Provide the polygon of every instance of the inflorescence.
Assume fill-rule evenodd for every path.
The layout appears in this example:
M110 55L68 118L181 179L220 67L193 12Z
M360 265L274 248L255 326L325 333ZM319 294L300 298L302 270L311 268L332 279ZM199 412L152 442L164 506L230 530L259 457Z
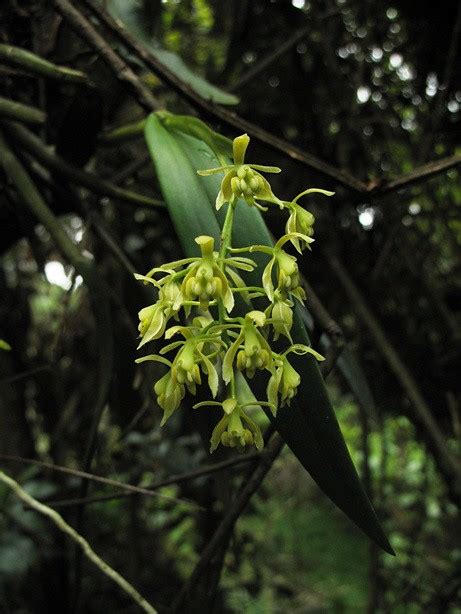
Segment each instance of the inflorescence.
M223 414L211 436L211 453L220 445L241 449L254 444L259 451L264 443L259 426L247 413L250 406L268 407L275 416L278 407L289 405L300 383L300 376L289 362L289 354L311 354L320 361L324 358L309 346L293 343L291 335L294 299L301 301L306 297L300 283L297 258L284 250L288 242L301 254L312 243L314 216L297 204L300 197L315 191L329 196L334 193L318 189L306 190L291 201L283 201L275 196L269 183L261 173L279 173L279 168L245 163L245 154L250 138L245 134L233 140L233 164L197 172L202 176L225 173L215 205L218 210L227 204L226 218L223 226L219 251L215 251L214 239L208 235L194 238L200 249L200 255L164 264L137 278L158 288L158 301L139 312L140 347L154 340L180 338L165 345L158 353L139 358L136 362L155 361L166 365L168 370L154 385L157 401L164 412L162 426L179 406L187 391L194 395L203 378L207 381L213 400L197 403L194 408L213 406L221 408ZM255 245L233 250L231 243L234 210L239 198L264 212L268 208L260 203L277 206L289 213L284 235L273 246ZM268 371L267 400L260 401L242 393L243 378L251 379L257 371ZM239 254L251 254L257 252L267 254L269 260L262 273L260 286L247 286L242 275L257 268L255 261ZM241 296L250 307L245 317L231 317L236 295ZM289 345L283 352L274 351L271 345L271 335L273 340L285 337ZM251 309L251 299L265 298L269 304L264 311ZM182 313L186 324L167 327L172 319L179 322ZM226 398L221 402L214 400L219 394Z

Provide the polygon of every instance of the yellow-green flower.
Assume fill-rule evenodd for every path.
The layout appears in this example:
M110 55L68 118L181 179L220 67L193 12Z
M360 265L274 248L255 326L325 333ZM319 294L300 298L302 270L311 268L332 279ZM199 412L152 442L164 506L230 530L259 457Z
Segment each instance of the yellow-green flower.
M185 386L180 384L174 380L172 373L169 371L155 383L154 390L157 396L157 404L165 411L160 425L163 426L169 418L179 406L185 395Z
M180 285L174 279L174 271L167 271L159 269L153 269L150 274L160 271L166 274L162 280L158 281L146 276L135 274L135 278L154 285L159 289L159 297L157 302L140 310L138 314L140 321L138 327L140 333L141 339L138 349L150 341L157 339L163 336L168 322L173 316L177 318L177 313L181 305L181 298Z
M165 331L169 319L173 313L168 306L162 302L158 302L150 306L144 308L140 310L138 315L140 321L138 327L141 337L141 341L138 346L138 349L148 342L162 337Z
M275 363L276 367L268 382L267 391L268 400L273 407L278 407L278 397L280 394L280 406L290 405L291 400L296 394L301 378L299 374L288 361L287 354L293 352L299 355L312 354L318 361L323 361L324 357L310 347L300 344L294 344L282 354L277 356Z
M326 196L331 196L335 194L332 192L320 189L313 188L304 191L297 196L290 202L283 201L284 207L290 211L290 215L286 223L286 233L289 234L299 233L311 238L314 232L313 227L315 220L314 215L300 206L297 202L299 198L305 195L313 193L320 193ZM293 236L290 240L298 252L303 253L299 239Z
M274 293L274 301L268 310L274 332L274 340L278 339L280 335L283 335L291 341L290 331L293 324L293 313L292 309L293 305L292 301L284 297L282 293L277 289Z
M264 442L260 428L248 415L244 410L245 407L255 405L272 407L270 403L255 401L247 403L239 403L236 398L230 397L221 403L217 402L209 401L202 402L195 405L193 409L208 406L220 406L224 411L224 415L213 430L210 442L211 443L210 452L214 452L220 443L226 447L236 448L242 450L247 446L254 445L259 450L263 449Z
M245 371L247 376L251 378L254 376L256 369L272 369L272 351L267 341L258 329L264 326L266 321L266 317L264 313L260 311L252 311L246 314L244 322L241 326L240 331L235 340L229 347L224 357L222 373L224 382L228 383L232 380L234 360L239 371Z
M233 202L240 198L244 199L249 205L260 207L256 201L259 200L272 202L282 205L281 201L273 194L270 184L258 171L269 173L278 173L282 170L277 167L264 166L255 164L245 164L245 155L250 139L246 133L234 139L233 144L233 152L234 164L211 169L202 170L198 171L198 175L205 176L223 172L225 173L216 201L216 207L218 210L227 202Z
M201 258L197 258L189 267L189 269L182 283L181 290L182 296L188 300L198 300L200 304L200 308L204 310L208 309L210 301L221 298L228 313L231 311L234 305L234 298L226 277L218 265L217 256L214 251L214 239L209 236L200 236L195 239L201 250Z
M217 355L215 348L224 344L218 336L200 332L203 331L204 318L195 318L192 326L175 326L165 331L165 339L169 339L177 333L181 333L184 338L183 340L175 341L162 348L159 355L153 354L139 358L135 362L140 363L148 361L159 362L169 367L169 371L155 384L154 389L157 395L157 402L166 412L163 419L162 424L166 421L171 414L176 410L185 394L185 387L192 394L196 395L196 385L201 383L201 368L208 377L208 383L214 399L217 395L219 383L217 371L211 360ZM176 356L172 362L162 355L177 349ZM208 355L205 350L206 345L213 349Z
M289 254L282 249L283 245L287 242L296 239L303 241L307 246L315 240L300 233L291 233L281 237L273 247L261 245L255 245L250 248L250 252L259 251L271 255L271 258L263 271L262 280L262 285L270 301L273 302L276 288L284 295L291 293L301 299L305 297L302 289L299 285L300 278L296 257ZM272 274L275 264L276 266L277 287L274 286Z

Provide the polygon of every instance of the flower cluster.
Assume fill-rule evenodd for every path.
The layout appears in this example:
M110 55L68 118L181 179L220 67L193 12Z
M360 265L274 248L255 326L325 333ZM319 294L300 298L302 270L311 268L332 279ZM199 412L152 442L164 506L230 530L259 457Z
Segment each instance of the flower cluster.
M178 409L187 391L195 396L197 387L206 381L213 400L197 403L194 408L209 406L221 408L222 415L211 435L211 453L220 445L242 449L250 445L262 448L263 440L259 426L248 414L251 406L267 407L275 414L278 408L287 405L296 394L300 381L300 376L289 361L289 354L311 354L320 361L324 358L310 347L293 342L291 335L294 301L304 299L296 257L284 250L289 243L301 254L312 243L314 216L297 204L300 197L315 191L330 196L331 192L316 189L306 190L291 201L284 201L275 196L270 185L261 173L279 173L279 168L245 163L245 156L250 137L244 134L233 141L234 164L201 171L199 175L225 173L215 205L217 209L228 204L219 249L215 250L215 240L209 236L195 237L201 255L163 264L136 278L154 286L158 292L158 301L139 312L140 347L155 340L163 339L168 342L158 353L139 358L136 362L153 361L166 365L167 371L154 385L157 402L164 412L162 424ZM235 249L231 246L232 225L235 206L239 199L264 211L272 204L289 213L284 235L272 247L256 245ZM241 382L255 377L256 372L268 372L267 400L257 402L252 395L243 399ZM245 272L254 271L257 266L250 254L260 252L269 257L261 277L260 286L247 286L244 280ZM248 312L243 316L234 315L235 295L241 296L248 305ZM270 345L281 336L286 338L289 347L280 353ZM263 298L269 303L264 311L252 309L251 300ZM180 323L169 326L172 320Z

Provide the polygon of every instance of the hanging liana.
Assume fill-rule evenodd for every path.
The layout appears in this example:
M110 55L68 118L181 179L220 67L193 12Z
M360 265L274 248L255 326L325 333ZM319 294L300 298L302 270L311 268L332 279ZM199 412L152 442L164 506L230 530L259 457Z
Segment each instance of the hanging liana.
M320 361L324 358L309 346L293 343L291 336L294 299L302 301L305 297L300 281L297 258L284 250L289 242L301 254L313 241L314 216L298 204L299 198L315 191L330 197L334 193L318 189L308 189L288 202L275 196L269 183L261 173L279 173L279 168L245 163L245 156L250 138L245 134L233 140L233 164L199 171L198 175L225 173L216 201L217 210L227 204L219 251L215 251L214 238L204 235L195 238L201 255L163 264L135 278L158 288L158 301L139 312L140 347L155 340L163 339L168 342L158 353L140 357L136 362L153 361L162 363L168 370L154 385L157 402L164 412L162 426L178 408L187 391L194 396L198 385L208 385L212 400L198 403L193 408L212 407L222 411L211 437L211 453L220 445L241 449L254 444L258 450L264 445L259 425L248 415L250 407L268 407L275 416L278 407L289 406L300 382L300 376L289 361L289 353L310 354ZM231 242L235 206L239 198L265 212L271 204L289 213L284 235L273 246L253 245L233 250ZM241 387L236 384L243 377L251 380L257 371L268 371L267 400L259 401L240 398ZM258 265L249 256L256 251L267 254L269 259L262 273L260 286L247 286L244 280L245 272L254 271ZM236 295L241 296L248 305L248 311L244 317L232 316ZM275 351L270 344L283 336L289 345L283 352ZM269 303L264 311L252 309L251 302L253 298L264 299ZM181 316L184 323L168 327L171 319L180 322ZM219 395L224 398L222 402L215 400Z

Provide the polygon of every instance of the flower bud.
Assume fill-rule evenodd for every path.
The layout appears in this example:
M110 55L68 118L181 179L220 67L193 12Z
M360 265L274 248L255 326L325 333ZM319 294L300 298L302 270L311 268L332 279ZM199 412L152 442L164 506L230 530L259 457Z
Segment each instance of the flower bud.
M163 426L172 413L179 407L181 401L184 397L185 393L185 389L183 385L173 381L171 371L170 371L154 384L154 390L157 395L157 403L164 411L164 415L161 424Z
M293 312L288 302L279 298L276 298L271 310L271 317L273 320L272 324L274 332L274 339L277 340L281 334L290 339L290 335L289 333L292 327L293 321Z
M282 406L286 403L289 404L291 399L296 395L297 389L300 383L301 378L297 371L290 364L286 358L283 363L282 371L281 386L281 390Z
M278 272L278 285L280 289L286 292L296 289L299 285L299 271L296 259L295 257L288 254L282 250L279 250L277 254Z
M143 346L147 342L160 338L163 335L169 318L165 314L167 307L163 302L159 301L153 305L144 308L140 310L138 315L140 320L138 327L138 329L142 338L138 348Z

